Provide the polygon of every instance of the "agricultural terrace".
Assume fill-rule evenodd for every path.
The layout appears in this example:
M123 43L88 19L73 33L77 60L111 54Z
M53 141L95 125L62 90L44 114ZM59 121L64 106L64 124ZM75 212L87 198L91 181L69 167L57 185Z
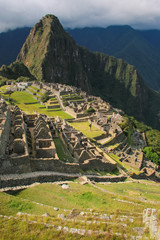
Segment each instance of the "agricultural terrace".
M45 114L49 116L50 117L54 117L58 116L63 119L68 119L72 118L72 117L61 110L60 108L56 109L48 109L44 106L46 105L42 105L35 100L32 95L26 92L14 92L11 96L10 98L14 101L14 103L18 105L21 110L27 113L33 113L37 112L41 114Z
M37 185L28 189L19 191L13 196L11 196L0 192L0 214L5 215L15 216L18 211L22 213L15 221L16 225L12 219L0 218L0 223L1 227L0 232L2 239L13 239L13 234L18 239L21 233L24 239L37 239L112 239L124 239L122 234L126 234L130 240L132 235L138 235L133 229L144 227L142 220L142 214L144 209L149 208L154 208L158 210L158 216L160 219L160 214L159 210L160 205L159 196L159 184L155 184L151 182L147 184L141 183L132 183L128 182L120 183L101 184L91 185L90 184L82 185L77 181L68 183L69 187L68 189L63 189L61 185L45 183ZM44 224L50 224L63 227L74 228L96 231L101 231L105 232L105 235L98 234L100 235L81 236L67 233L62 237L63 231L60 231L58 236L53 227L51 227L45 230ZM157 198L153 201L144 201L144 195L148 200L152 200L153 193ZM117 238L113 235L118 232L122 236ZM142 237L149 237L147 230ZM42 217L42 214L48 212L48 217ZM29 225L29 221L34 221L34 224ZM32 214L30 215L25 215L25 213ZM111 236L107 235L111 232Z
M47 109L45 105L40 104L33 96L33 95L28 92L16 91L10 94L3 94L8 90L6 89L10 89L10 86L2 86L0 89L0 93L4 99L9 100L11 100L14 104L18 105L21 110L27 113L34 113L36 112L41 114L45 114L50 117L54 117L58 116L63 119L71 119L72 117L68 114L62 111L60 107L52 109ZM32 91L32 88L35 93L36 93L37 90L33 87L31 88L30 86L30 91ZM38 94L40 94L39 91Z

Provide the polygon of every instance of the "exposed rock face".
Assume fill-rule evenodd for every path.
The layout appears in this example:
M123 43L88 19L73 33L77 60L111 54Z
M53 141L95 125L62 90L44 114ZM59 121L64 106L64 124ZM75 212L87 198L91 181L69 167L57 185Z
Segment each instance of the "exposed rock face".
M44 80L48 82L55 82L68 84L77 86L86 91L95 95L100 95L105 100L109 101L115 106L125 110L128 114L133 115L138 119L152 124L152 126L158 127L159 123L158 112L159 114L160 96L148 89L134 67L119 59L99 53L93 53L86 49L78 46L69 34L65 32L58 19L52 15L47 15L38 22L32 29L17 58L18 61L22 61L28 68L33 75L39 80Z

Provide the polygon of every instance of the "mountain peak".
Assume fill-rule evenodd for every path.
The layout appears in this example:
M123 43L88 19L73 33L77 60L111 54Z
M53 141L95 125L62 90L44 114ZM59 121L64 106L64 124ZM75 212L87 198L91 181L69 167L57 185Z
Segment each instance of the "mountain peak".
M61 25L59 20L56 16L49 14L45 15L39 22L40 24L42 22L44 25L45 27L47 24L51 24L53 26Z
M18 61L22 61L39 80L41 80L44 78L43 69L44 62L48 52L52 49L56 48L53 46L64 32L63 28L58 19L58 18L53 15L49 14L45 16L37 23L35 25L31 30L29 35L20 52L17 58Z

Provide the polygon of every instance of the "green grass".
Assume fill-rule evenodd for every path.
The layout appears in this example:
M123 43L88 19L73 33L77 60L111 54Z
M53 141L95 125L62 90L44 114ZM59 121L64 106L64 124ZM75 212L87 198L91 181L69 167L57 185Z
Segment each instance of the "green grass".
M29 90L32 89L37 91L38 90L40 89L38 88L33 86L29 86L28 88Z
M38 103L36 99L34 99L32 95L26 92L13 92L15 93L11 94L11 98L14 102L14 103L18 105L21 110L27 113L33 113L37 112L41 114L45 114L51 117L55 117L58 116L63 119L71 119L72 117L68 114L64 112L59 108L60 109L48 110L44 107L46 106L44 106L39 103ZM31 104L32 103L34 104Z
M132 227L138 227L143 226L141 215L144 209L148 207L159 209L160 205L159 201L154 204L144 202L139 199L139 196L151 198L155 195L157 200L159 199L159 184L148 183L153 185L145 185L146 182L140 183L112 183L104 185L97 183L96 185L102 189L105 189L111 192L105 192L88 184L84 185L74 182L69 183L70 188L66 190L59 186L61 185L45 183L17 192L14 197L0 192L0 214L11 216L11 215L15 216L17 212L30 213L30 216L20 215L17 220L13 219L0 218L0 233L1 239L63 239L124 239L123 236L117 238L113 236L115 232L119 232L122 234L133 235ZM39 223L44 223L65 226L72 228L99 230L106 231L107 235L89 236L83 236L71 234L64 234L63 231L56 232L53 227L46 228L45 225ZM82 211L87 212L85 217L78 215L77 220L86 220L82 222L70 221L70 218L65 220L58 218L58 214L64 214L66 217L74 207L74 212L80 213ZM104 219L100 220L93 214L98 214L99 217L102 214L112 215L112 222L108 221L107 224L104 224ZM134 216L134 222L132 223L127 219L122 222L118 219L125 215ZM42 217L41 215L47 211L51 217ZM55 211L52 207L56 207L60 208L59 211ZM33 203L32 201L44 204L49 206L42 205ZM93 223L94 220L99 220L98 224ZM91 221L91 223L87 225L85 221ZM29 224L29 221L35 221L35 223ZM126 227L121 226L126 222ZM126 202L118 201L120 200L126 200ZM112 236L108 235L112 232Z
M58 156L61 161L66 162L73 162L73 159L69 151L64 144L61 139L59 135L58 138L55 138L53 139L56 147L56 151Z
M150 182L150 183L146 181L147 182L137 183L136 182L130 183L118 183L120 184L114 183L105 185L99 184L96 185L100 186L105 189L124 196L128 196L136 198L137 200L143 198L147 200L159 201L159 207L160 205L160 193L159 188L160 190L160 184L155 184L152 182Z
M11 94L11 98L15 101L16 104L21 105L25 104L26 103L37 103L37 100L33 98L34 97L30 94L26 92L20 91L15 91L15 92Z
M110 150L113 150L119 146L119 143L115 143L117 144L111 145L108 147ZM104 142L103 146L105 144Z
M70 183L70 188L67 190L63 190L61 187L54 184L49 184L45 183L31 188L29 188L23 191L19 192L16 196L27 199L46 204L52 206L56 206L60 208L67 209L77 208L83 210L85 210L89 208L94 209L97 211L113 212L120 211L128 211L131 213L138 212L142 212L144 208L149 207L154 207L152 206L159 208L160 204L155 205L148 203L140 202L140 200L135 198L134 202L139 204L137 205L133 205L129 203L123 202L117 202L117 198L120 199L127 199L127 193L121 196L115 196L114 191L118 193L123 193L123 188L128 189L130 185L130 192L133 188L132 184L128 183L120 184L115 184L114 183L104 186L100 186L109 190L113 190L113 194L105 193L97 189L90 185L81 185L77 183ZM146 186L145 191L150 191L150 186ZM136 187L140 186L138 191L145 189L140 185L136 186ZM158 191L159 187L158 185L155 190L158 197ZM114 190L115 185L116 185L118 190ZM127 185L124 184L129 184Z
M23 221L11 219L0 219L0 232L1 240L11 240L16 239L31 240L38 240L36 239L43 240L62 240L67 239L71 240L76 239L88 239L90 238L80 236L73 234L68 233L64 233L61 231L57 231L52 227L47 228L46 226L37 223L31 224L29 224L28 221ZM97 237L93 236L92 239L97 239Z
M23 212L32 214L36 214L40 215L48 211L52 213L53 215L54 211L52 208L44 206L41 206L27 200L21 199L21 198L10 195L4 193L0 193L0 214L5 215L12 215L12 216L16 215L17 212Z
M0 87L0 92L5 92L7 89L11 87L12 86L7 85L3 85L5 86Z
M109 154L109 155L113 160L118 161L121 163L119 160L120 158L116 155L112 153Z
M76 122L68 123L76 129L80 131L86 136L89 138L94 138L101 135L105 133L106 132L104 132L93 126L92 126L90 131L89 122L85 121L87 122Z
M28 217L28 219L24 220L26 218L22 217L21 218L21 219L4 219L0 218L0 232L1 240L11 240L16 239L31 240L38 240L36 239L43 240L65 240L63 239L72 240L90 240L88 239L97 240L119 240L124 238L117 237L112 235L108 229L108 233L104 235L92 235L94 234L82 236L80 235L68 233L64 233L63 231L57 231L52 227L47 227L43 224L37 223L29 223L29 221L31 217ZM99 229L97 230L103 230L103 228L107 228L105 224L101 224ZM70 227L74 227L79 228L79 224L74 224L74 225L70 223ZM36 217L32 219L31 220L40 222L38 221L42 220ZM61 224L64 226L69 226L67 225ZM59 219L58 223L61 223ZM21 221L22 218L23 221Z

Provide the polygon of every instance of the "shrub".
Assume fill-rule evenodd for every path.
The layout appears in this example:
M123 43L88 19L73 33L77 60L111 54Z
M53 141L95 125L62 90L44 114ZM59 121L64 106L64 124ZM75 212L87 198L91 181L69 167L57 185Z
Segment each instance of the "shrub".
M160 165L160 158L158 154L156 153L152 147L146 147L143 149L143 153L144 152L146 157L153 162Z
M49 93L47 92L43 94L40 99L43 103L49 100Z
M95 109L91 108L90 108L86 110L85 110L84 114L90 114L95 112Z

